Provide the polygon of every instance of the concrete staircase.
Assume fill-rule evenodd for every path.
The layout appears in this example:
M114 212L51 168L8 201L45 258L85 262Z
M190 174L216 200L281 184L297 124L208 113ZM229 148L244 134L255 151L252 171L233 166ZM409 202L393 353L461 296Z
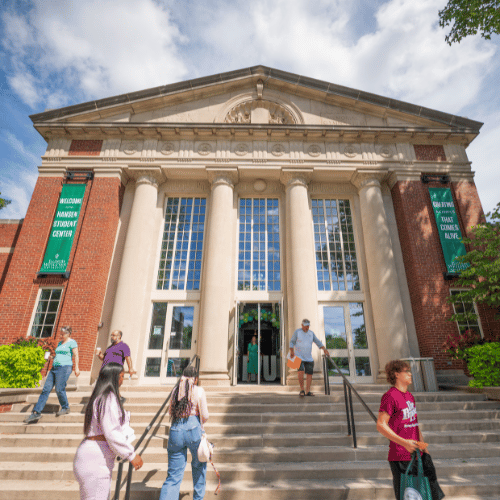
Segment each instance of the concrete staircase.
M318 396L301 398L293 388L272 386L241 386L233 388L207 388L210 418L206 426L207 434L216 447L215 463L222 477L222 491L215 498L216 476L208 465L206 498L241 500L344 499L393 499L391 474L387 461L387 441L376 432L375 425L359 403L354 407L359 448L353 450L351 438L346 436L346 418L341 387L332 386L332 396L321 395L321 387L314 387ZM416 394L418 417L435 462L442 487L449 500L500 499L500 402L486 401L483 395L452 392ZM28 425L21 422L36 401L38 395L29 396L28 403L14 405L12 412L0 414L0 500L79 500L78 485L73 477L72 464L76 448L82 439L83 413L91 388L84 389L68 394L72 413L61 418L46 412L38 424ZM169 418L165 415L143 452L144 467L133 474L131 499L156 500L167 471L167 446ZM122 387L122 393L127 399L126 408L132 412L132 423L137 436L141 434L168 393L168 388ZM357 388L376 415L384 386L363 386ZM182 500L192 499L191 470L188 463L181 490ZM59 408L54 394L49 400L46 411L53 412Z

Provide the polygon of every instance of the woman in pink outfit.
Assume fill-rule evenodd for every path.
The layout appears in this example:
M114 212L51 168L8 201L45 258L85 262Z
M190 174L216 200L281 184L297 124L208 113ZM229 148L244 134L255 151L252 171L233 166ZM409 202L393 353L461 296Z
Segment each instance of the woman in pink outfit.
M130 427L130 412L125 411L120 400L119 389L123 382L124 374L123 366L117 363L110 363L102 368L86 409L84 425L85 438L79 446L75 456L73 469L80 486L80 500L108 500L114 463L117 456L130 461L137 471L143 464L141 456L135 453L132 443L134 436L133 431Z

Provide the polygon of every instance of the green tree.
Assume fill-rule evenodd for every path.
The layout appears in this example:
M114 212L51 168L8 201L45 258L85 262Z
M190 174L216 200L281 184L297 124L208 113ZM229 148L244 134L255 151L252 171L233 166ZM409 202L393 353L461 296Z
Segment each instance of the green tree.
M440 27L444 28L451 25L451 32L444 38L449 45L456 42L460 43L461 40L467 36L476 34L479 32L484 39L491 39L491 34L500 34L500 0L450 0L445 8L439 12L439 23Z
M1 209L5 207L11 203L11 200L5 199L0 197L0 209ZM1 196L1 192L0 194Z
M462 291L449 297L448 302L458 304L462 302L467 304L480 303L500 309L500 203L498 203L494 211L488 214L486 221L472 228L472 238L464 238L464 243L473 247L466 255L457 258L459 262L469 263L470 267L462 271L456 282L457 286L467 288ZM453 315L450 319L460 324L464 324L477 322L477 316L473 308L456 308L460 311Z

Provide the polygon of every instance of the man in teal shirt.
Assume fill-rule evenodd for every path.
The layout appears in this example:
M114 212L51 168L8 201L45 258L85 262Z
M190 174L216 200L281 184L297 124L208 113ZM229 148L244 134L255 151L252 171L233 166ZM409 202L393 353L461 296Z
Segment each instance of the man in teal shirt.
M312 355L312 343L314 342L318 347L324 351L328 357L329 353L313 332L309 330L310 322L307 318L302 321L302 326L294 332L290 341L290 357L298 356L302 361L298 371L298 379L301 391L300 392L300 396L312 396L314 395L310 390L314 366L314 361ZM304 372L306 375L306 391L304 391Z

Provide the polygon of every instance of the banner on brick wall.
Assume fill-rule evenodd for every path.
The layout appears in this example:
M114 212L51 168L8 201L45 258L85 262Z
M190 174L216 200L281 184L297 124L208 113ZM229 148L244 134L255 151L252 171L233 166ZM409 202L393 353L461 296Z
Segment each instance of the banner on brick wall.
M62 273L66 272L82 204L86 186L85 184L64 184L62 189L51 231L43 262L39 273Z
M458 274L463 270L468 268L469 264L456 261L456 257L461 256L466 254L466 250L462 240L462 236L450 188L429 188L430 195L443 253L447 269L447 273L452 274Z

